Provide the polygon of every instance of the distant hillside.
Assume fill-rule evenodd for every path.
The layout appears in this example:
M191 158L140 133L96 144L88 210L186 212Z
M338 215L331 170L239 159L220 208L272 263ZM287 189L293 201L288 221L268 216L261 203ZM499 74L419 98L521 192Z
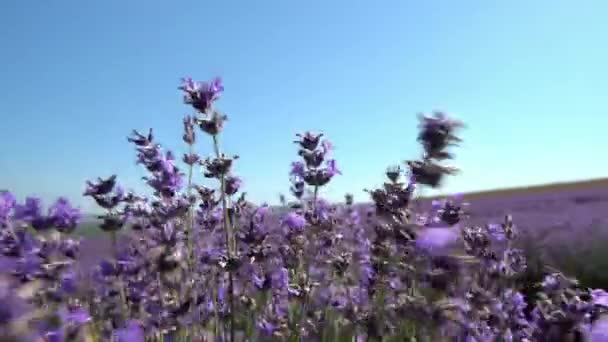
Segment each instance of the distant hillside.
M525 186L513 188L509 188L486 190L473 192L463 193L467 200L472 200L488 198L494 198L507 197L517 195L548 192L559 192L573 190L580 190L600 188L608 188L608 178L602 178L598 179L564 182ZM95 214L86 214L83 221L89 224L99 223L100 221ZM423 201L447 197L444 195L437 196L423 197ZM272 208L282 212L284 208L278 205L273 205ZM370 204L369 200L356 204L364 206Z
M601 188L608 188L608 178L601 178L599 179L564 182L525 186L513 188L509 188L488 190L465 193L463 195L468 199L478 199L490 197L496 197L517 195L524 194L561 191L578 190ZM441 198L446 196L433 196L427 198L430 199Z

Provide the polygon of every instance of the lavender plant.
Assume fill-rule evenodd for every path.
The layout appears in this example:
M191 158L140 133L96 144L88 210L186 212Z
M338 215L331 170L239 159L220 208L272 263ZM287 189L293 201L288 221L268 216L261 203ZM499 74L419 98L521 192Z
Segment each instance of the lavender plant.
M608 295L601 289L587 289L556 271L547 274L536 298L524 295L520 277L527 269L526 259L517 245L518 231L510 215L501 224L469 225L469 205L459 195L435 202L426 212L416 205L420 191L426 187L437 188L458 169L445 163L455 157L448 148L457 145L463 124L440 112L420 117L418 141L423 149L420 158L387 168L382 187L368 191L374 206L361 208L348 193L343 204L332 204L323 198L323 189L342 173L331 155L333 144L321 133L306 132L296 135L297 157L289 169L291 202L282 196L282 208L251 204L241 190L244 182L232 171L237 157L224 154L219 140L229 118L214 106L225 90L220 79L200 83L186 77L180 87L186 104L195 112L183 118L183 139L188 151L180 158L186 170L182 171L178 158L155 141L152 128L145 134L134 130L127 140L135 147L136 160L149 174L142 179L152 191L150 197L123 190L116 175L87 182L84 196L91 197L104 212L99 227L109 239L112 251L91 269L79 264L79 240L73 236L82 215L62 197L43 212L40 199L31 197L21 204L8 191L0 194L0 241L2 276L0 280L0 334L3 341L446 341L604 341L608 333L606 313ZM203 177L216 186L203 185L196 172L200 166ZM202 140L199 133L209 141L208 147L196 146Z

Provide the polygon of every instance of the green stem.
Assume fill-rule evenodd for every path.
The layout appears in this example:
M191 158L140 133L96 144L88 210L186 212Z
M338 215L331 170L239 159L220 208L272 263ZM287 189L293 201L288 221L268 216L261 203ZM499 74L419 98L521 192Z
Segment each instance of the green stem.
M296 328L296 341L299 341L301 339L300 332L301 327L307 311L308 302L310 297L309 292L310 275L309 274L310 270L309 263L306 259L307 253L305 252L300 261L304 264L304 275L305 277L303 290L305 291L304 295L302 308L298 316L298 322ZM313 213L316 211L316 206L318 195L319 187L314 185L312 204L311 206Z
M313 211L313 213L316 209L317 200L318 194L319 186L314 186L313 199L312 207Z
M190 205L188 213L188 254L190 265L190 270L193 271L194 267L194 255L193 251L194 239L194 218L193 207L194 206ZM192 190L193 165L189 165L188 174L187 193L189 199L193 191ZM194 150L193 145L189 145L189 154L192 155Z
M226 191L226 183L225 174L220 174L221 190L221 198L223 213L223 222L226 238L226 244L228 260L231 262L232 254L232 246L233 242L232 229L229 220ZM235 325L234 322L234 292L232 271L229 269L229 295L230 317L230 342L234 342ZM217 135L213 135L214 150L217 158L220 159L221 157L219 146L219 140Z
M126 300L125 290L123 285L122 280L119 275L117 282L119 290L121 313L123 322L126 322L128 316L128 310ZM112 248L115 255L116 268L118 266L119 253L117 239L117 235L116 231L110 232Z
M214 304L214 316L215 320L214 325L214 338L218 338L220 335L220 320L218 310L219 303L217 291L216 292L217 286L217 281L214 276L214 285L212 289L212 293Z
M195 241L194 233L194 209L192 204L190 203L188 211L187 238L187 248L188 264L190 273L195 277L196 273L195 267L196 267L194 248L194 239ZM193 184L192 180L193 176L193 165L189 165L188 171L188 175L187 192L188 199L190 199L192 192ZM198 291L194 290L192 291L193 297L193 303L197 303L198 299ZM194 148L193 144L189 144L189 155L192 155L194 152ZM196 279L191 279L193 282L192 287L194 287L196 283ZM192 327L192 333L194 334L196 327Z
M223 212L223 223L225 232L228 257L231 258L232 236L232 231L229 223L226 192L226 185L225 174L220 175L221 189L221 200ZM215 135L213 136L214 150L217 158L220 159L222 155L220 154L218 137Z

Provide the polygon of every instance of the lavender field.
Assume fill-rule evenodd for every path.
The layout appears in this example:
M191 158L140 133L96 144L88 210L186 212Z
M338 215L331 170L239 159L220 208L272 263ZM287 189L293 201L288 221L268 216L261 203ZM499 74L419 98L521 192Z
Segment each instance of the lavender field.
M307 131L295 135L294 159L289 170L290 194L279 208L247 201L245 182L231 170L239 158L222 152L221 136L228 126L227 116L214 107L225 90L220 78L200 83L186 77L180 87L185 104L196 113L182 118L183 140L189 150L179 159L155 140L154 131L132 131L127 140L135 149L136 162L149 174L141 180L153 191L151 197L125 191L118 175L108 175L86 182L83 195L94 200L104 213L97 218L97 228L82 220L83 214L63 196L47 206L34 195L20 202L8 191L1 192L0 203L1 288L0 295L0 326L3 341L457 341L608 341L608 299L604 271L608 191L605 181L483 194L455 195L435 200L418 198L419 190L441 188L445 178L458 176L459 168L446 162L457 159L454 151L462 140L462 123L442 112L419 116L418 137L420 157L386 168L383 187L367 190L370 202L363 204L346 193L342 203L329 203L319 192L343 172L332 157L333 145L324 134ZM216 186L197 185L194 174L202 168L202 176ZM197 154L197 147L206 143L213 152L206 156Z
M470 220L471 224L483 224L489 222L499 222L504 215L511 214L516 222L522 234L520 243L528 255L540 258L547 263L577 278L590 287L608 287L608 273L604 271L608 265L608 256L605 250L608 242L608 179L594 180L536 186L507 190L476 193L464 197L472 202Z
M523 235L520 242L530 256L541 258L545 262L583 281L587 286L608 288L608 252L605 248L608 244L608 179L595 180L532 186L526 188L506 189L464 194L464 199L473 203L467 221L471 224L483 225L489 222L500 223L506 215L512 214ZM81 233L85 236L82 241L83 253L79 261L88 266L103 257L111 254L110 239L102 234L98 227L99 222L92 221L82 226ZM431 207L431 199L419 199L419 205L423 212ZM358 204L358 210L363 213L371 209L372 205ZM277 213L283 212L282 208L278 207L273 210Z

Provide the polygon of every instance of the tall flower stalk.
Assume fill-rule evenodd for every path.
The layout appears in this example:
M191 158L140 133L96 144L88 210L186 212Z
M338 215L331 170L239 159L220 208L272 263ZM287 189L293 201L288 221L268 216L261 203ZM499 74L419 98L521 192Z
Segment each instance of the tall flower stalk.
M221 114L213 108L214 102L219 99L220 95L224 89L221 80L217 78L208 83L202 82L195 82L191 79L185 78L180 89L184 91L184 98L186 103L191 105L202 115L195 119L201 130L211 136L213 140L213 150L215 155L213 159L207 159L202 163L206 169L205 177L210 178L217 178L220 182L220 198L222 206L223 225L224 227L228 267L229 287L228 291L230 311L230 341L233 342L235 334L235 320L234 283L232 265L235 261L235 257L234 253L236 248L232 223L229 213L228 206L228 196L226 186L226 178L230 171L233 160L224 156L220 151L219 139L218 135L222 132L227 117Z

